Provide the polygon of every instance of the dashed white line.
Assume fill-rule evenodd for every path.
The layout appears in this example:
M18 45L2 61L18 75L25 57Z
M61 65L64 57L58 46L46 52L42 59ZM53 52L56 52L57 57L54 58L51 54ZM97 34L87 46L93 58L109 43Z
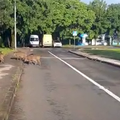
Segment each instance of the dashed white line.
M100 89L102 90L112 97L119 102L120 102L120 97L114 94L114 93L107 89L103 86L99 84L89 77L74 67L59 57L52 53L53 52L48 51L50 54L65 64L78 73L92 83Z

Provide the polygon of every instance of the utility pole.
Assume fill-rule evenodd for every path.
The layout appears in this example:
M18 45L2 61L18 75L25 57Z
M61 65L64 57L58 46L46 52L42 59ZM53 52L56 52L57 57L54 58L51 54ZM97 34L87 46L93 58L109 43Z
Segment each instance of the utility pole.
M16 42L17 44L16 40L17 42L16 37L16 0L14 0L14 34L15 46L15 50L17 47Z
M75 48L75 35L74 37L74 50Z
M75 44L75 38L77 35L77 31L73 31L74 41L74 50L76 45Z

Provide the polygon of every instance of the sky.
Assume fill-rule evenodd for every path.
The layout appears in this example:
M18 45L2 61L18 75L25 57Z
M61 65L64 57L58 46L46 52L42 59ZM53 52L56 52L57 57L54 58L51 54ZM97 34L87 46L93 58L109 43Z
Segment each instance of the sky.
M120 3L120 0L105 0L107 4L116 3ZM92 0L81 0L82 2L89 3L90 1L94 1Z

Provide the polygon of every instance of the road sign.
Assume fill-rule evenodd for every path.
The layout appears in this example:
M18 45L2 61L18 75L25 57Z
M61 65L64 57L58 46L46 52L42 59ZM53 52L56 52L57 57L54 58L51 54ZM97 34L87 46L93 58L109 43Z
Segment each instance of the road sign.
M77 31L73 31L73 36L77 36Z

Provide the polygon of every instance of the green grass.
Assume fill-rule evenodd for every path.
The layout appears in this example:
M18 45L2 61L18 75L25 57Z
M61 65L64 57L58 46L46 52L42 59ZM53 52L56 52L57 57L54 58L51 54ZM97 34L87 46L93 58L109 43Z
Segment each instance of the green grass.
M98 48L102 49L105 49L109 47L110 46L89 46L91 45L87 46L77 46L76 44L75 48L82 48L87 49L96 48L100 49ZM61 47L66 48L74 47L74 45L70 45L66 44L68 45L64 45Z
M100 50L83 50L83 52L86 52L92 55L98 55L104 57L110 58L118 60L120 60L120 49L106 49L102 50L98 49Z
M61 47L69 47L67 48L72 47L75 45L64 45Z
M13 51L13 49L7 48L0 48L0 50L4 55L8 54Z

